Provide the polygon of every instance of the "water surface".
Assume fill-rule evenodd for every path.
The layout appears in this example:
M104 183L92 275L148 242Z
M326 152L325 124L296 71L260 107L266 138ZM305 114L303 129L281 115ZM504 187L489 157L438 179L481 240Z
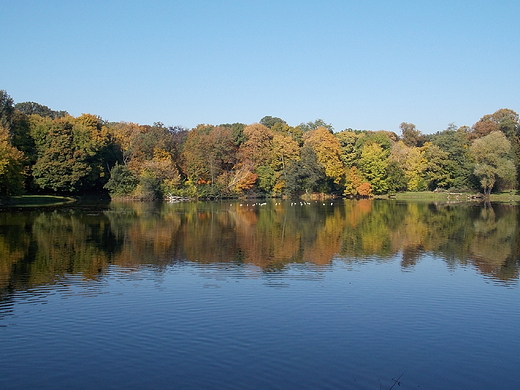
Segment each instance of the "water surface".
M354 388L359 389L445 389L520 388L518 327L520 323L518 274L519 264L519 209L516 205L436 204L377 201L275 202L238 202L166 204L114 203L104 206L0 213L0 389L109 388L320 389Z

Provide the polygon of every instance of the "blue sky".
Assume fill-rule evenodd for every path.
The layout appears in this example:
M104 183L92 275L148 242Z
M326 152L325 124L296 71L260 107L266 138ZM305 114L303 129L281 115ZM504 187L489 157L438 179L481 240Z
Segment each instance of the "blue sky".
M214 124L240 122L248 124L258 122L264 115L279 116L292 125L321 118L339 131L346 128L399 131L400 122L412 122L425 134L445 129L449 123L472 125L481 117L502 108L520 111L520 1L489 1L348 1L228 0L126 1L94 0L56 1L0 0L0 51L1 55L0 86L17 102L34 101L71 114L92 113L106 120L151 124L156 121L191 128L200 123Z

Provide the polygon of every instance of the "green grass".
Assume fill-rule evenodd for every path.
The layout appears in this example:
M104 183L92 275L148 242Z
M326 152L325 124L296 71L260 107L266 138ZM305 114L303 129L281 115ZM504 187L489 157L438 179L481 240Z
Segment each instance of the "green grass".
M404 192L395 194L394 198L400 200L447 200L448 198L447 193L436 192L428 191L421 192Z
M6 202L5 206L18 207L31 207L52 206L56 206L64 204L69 203L75 202L75 199L68 197L45 195L24 195L22 196L18 196L12 197Z
M480 200L484 200L479 193L459 193L439 192L425 191L423 192L409 192L397 193L390 198L401 200L413 200L436 201L459 201ZM520 202L520 195L515 191L508 191L500 193L495 193L490 195L489 200L495 202Z
M499 202L509 202L514 201L519 202L520 200L520 196L517 191L506 191L508 192L495 193L490 195L490 201Z

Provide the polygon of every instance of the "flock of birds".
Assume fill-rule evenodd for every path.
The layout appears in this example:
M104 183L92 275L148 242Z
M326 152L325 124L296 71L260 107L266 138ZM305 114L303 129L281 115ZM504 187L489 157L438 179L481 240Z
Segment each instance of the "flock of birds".
M311 202L305 202L299 201L301 202L291 202L290 206L296 206L301 205L299 206L311 205ZM252 202L251 207L258 206L264 206L268 203L265 202L263 203L253 203ZM239 206L242 207L248 207L250 206L249 203L244 204L240 203ZM275 206L282 205L282 203L281 202L277 202L276 201ZM333 205L333 201L329 204L332 206ZM326 206L326 203L322 203L323 206ZM230 204L230 207L234 206L232 205L234 204Z

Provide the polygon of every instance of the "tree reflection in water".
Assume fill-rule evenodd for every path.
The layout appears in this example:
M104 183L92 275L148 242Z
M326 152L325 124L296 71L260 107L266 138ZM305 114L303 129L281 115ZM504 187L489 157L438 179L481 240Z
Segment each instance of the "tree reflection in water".
M444 261L449 268L470 264L483 274L498 281L509 283L518 281L519 257L519 207L511 205L451 204L420 203L371 200L344 200L331 203L315 202L310 203L269 201L265 203L209 202L166 204L112 202L106 210L83 210L70 208L65 210L21 212L4 212L0 214L0 288L3 295L11 291L54 282L61 276L79 274L84 278L97 278L111 265L129 268L150 265L160 269L177 262L250 264L266 271L277 272L294 263L325 265L335 261L350 263L373 261L389 261L399 255L403 270L411 270L428 253Z

